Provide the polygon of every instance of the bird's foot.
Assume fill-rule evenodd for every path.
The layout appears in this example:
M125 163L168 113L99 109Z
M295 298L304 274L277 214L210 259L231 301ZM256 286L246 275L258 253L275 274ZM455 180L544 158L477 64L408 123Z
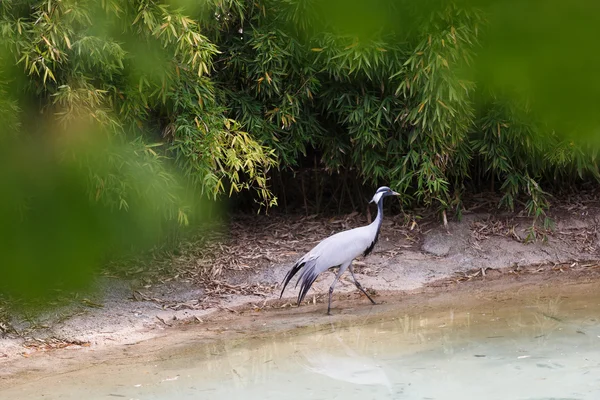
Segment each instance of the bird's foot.
M363 290L362 293L363 291L363 293L373 305L379 304L375 302L367 292Z

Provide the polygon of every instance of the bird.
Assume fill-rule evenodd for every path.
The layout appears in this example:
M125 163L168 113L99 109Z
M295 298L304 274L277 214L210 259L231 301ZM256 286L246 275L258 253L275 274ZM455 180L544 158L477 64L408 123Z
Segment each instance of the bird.
M297 302L298 307L314 282L320 274L332 268L340 267L329 289L329 294L327 314L331 316L331 301L334 288L340 277L345 271L349 270L355 285L370 300L372 304L376 304L355 277L352 264L353 260L360 255L366 256L371 253L378 239L383 217L383 198L390 196L397 196L401 195L384 185L378 189L369 203L375 203L378 208L377 216L373 222L368 225L340 232L324 239L297 261L284 277L280 300L289 282L300 271L295 287L301 284Z

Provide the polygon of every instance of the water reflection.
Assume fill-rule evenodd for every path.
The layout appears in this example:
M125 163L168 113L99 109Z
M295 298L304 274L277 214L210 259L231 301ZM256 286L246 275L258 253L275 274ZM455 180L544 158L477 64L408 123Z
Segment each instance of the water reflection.
M114 396L143 400L188 399L376 399L429 399L452 400L477 399L600 399L600 328L598 310L599 298L561 298L554 297L491 303L467 309L450 309L411 314L391 315L378 321L356 322L351 325L314 326L309 332L270 339L214 343L207 345L183 345L179 350L171 349L149 356L146 363L139 365L113 365L97 366L52 379L25 384L6 393L0 393L0 398L34 399L43 394L45 399L102 399Z
M303 354L307 364L305 368L309 371L316 374L320 374L336 380L347 382L357 385L380 385L386 387L391 393L391 383L384 369L374 358L362 356L358 354L344 343L338 334L336 338L343 350L344 354L340 355L332 353L329 349L318 350L316 349Z

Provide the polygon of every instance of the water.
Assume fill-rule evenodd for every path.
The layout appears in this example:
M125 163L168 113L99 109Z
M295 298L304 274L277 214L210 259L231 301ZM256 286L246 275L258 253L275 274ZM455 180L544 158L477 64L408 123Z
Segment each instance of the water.
M517 301L472 308L468 311L456 309L387 316L380 321L367 323L356 321L349 326L331 325L312 328L312 332L267 339L194 345L172 354L167 351L150 355L144 363L129 364L125 359L117 365L98 365L61 375L21 384L0 393L1 399L137 399L141 400L226 399L352 399L461 400L472 399L501 400L600 399L600 297ZM315 315L315 320L326 317Z

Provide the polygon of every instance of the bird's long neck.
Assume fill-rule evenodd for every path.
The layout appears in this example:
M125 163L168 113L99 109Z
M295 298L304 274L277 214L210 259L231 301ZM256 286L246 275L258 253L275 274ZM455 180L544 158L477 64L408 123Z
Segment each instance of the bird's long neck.
M372 224L375 228L377 233L378 234L381 227L383 216L383 198L381 198L377 203L378 211L375 219L372 223Z
M383 202L381 198L377 203L378 209L377 215L375 219L367 228L372 236L372 240L370 244L364 251L363 256L366 256L371 253L376 243L377 243L383 217Z

